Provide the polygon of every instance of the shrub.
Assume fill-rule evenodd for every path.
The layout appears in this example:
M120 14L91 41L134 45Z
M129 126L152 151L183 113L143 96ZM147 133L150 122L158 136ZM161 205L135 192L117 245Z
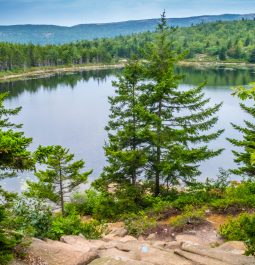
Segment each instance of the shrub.
M82 234L85 238L90 239L98 239L101 235L105 229L104 225L99 222L94 220L87 222L82 222L80 216L76 214L71 214L68 216L64 217L60 215L55 217L53 220L51 228L48 234L48 237L52 239L56 240L60 239L61 236L66 235L77 235Z
M216 209L223 210L225 211L231 207L234 207L235 209L240 211L244 208L255 208L255 183L249 181L247 182L237 183L233 183L228 187L226 189L223 198L219 200L214 200L211 204L212 207Z
M173 202L172 205L175 208L182 210L188 205L190 205L194 207L202 205L205 203L204 196L204 192L197 192L195 193L181 193L178 198L178 199Z
M170 221L170 225L174 226L174 227L179 229L184 227L185 225L190 224L199 224L204 220L205 216L205 212L206 208L204 208L196 209L191 206L186 206L183 213L182 214L171 218Z
M228 222L220 227L219 233L226 239L229 240L237 240L244 241L247 247L246 255L255 255L255 214L252 214L244 213L235 218L230 218Z
M13 259L14 253L14 249L16 246L16 245L20 243L22 239L22 236L17 234L18 233L13 233L9 231L6 231L5 220L6 222L6 214L5 210L3 206L0 206L0 264L3 265L7 264Z
M11 210L12 220L13 225L18 232L32 236L40 238L46 238L47 234L50 229L52 222L52 211L50 207L42 202L38 200L33 199L29 199L25 197L20 197L15 201Z
M137 214L134 214L134 213L127 216L124 221L125 225L125 227L130 235L136 236L137 237L143 234L147 230L156 227L156 220L157 219L148 217L143 211L141 211Z
M130 185L123 185L116 190L115 193L109 193L105 192L100 194L94 206L93 212L93 216L97 219L104 220L112 220L110 221L121 219L123 215L130 213L135 213L147 207L147 203L144 199L143 193L143 188L138 186L134 187Z
M71 211L75 210L78 214L83 215L92 215L95 208L95 204L96 206L100 200L101 196L101 194L92 189L89 189L82 193L75 193L71 199L71 202L67 204L66 205L66 212L67 214Z

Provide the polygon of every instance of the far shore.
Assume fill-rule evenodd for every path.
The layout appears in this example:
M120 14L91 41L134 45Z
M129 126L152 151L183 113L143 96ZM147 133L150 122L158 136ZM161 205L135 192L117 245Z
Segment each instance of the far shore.
M7 72L4 75L3 72L0 72L0 82L20 80L29 79L33 78L46 77L51 75L65 73L69 73L83 71L97 70L110 69L120 69L124 67L126 63L122 62L123 63L111 64L85 65L65 66L59 67L61 66L51 67L36 67L32 69L29 69L15 73L13 72ZM182 61L177 64L180 66L189 67L193 67L201 69L210 68L218 68L220 67L236 69L255 68L255 64L251 64L243 62L219 62L197 61Z
M254 68L255 68L255 64L248 63L244 62L227 62L209 61L182 61L178 63L178 65L183 66L191 67L204 68L218 68L220 67L237 69Z
M24 70L24 72L16 73L12 73L10 72L5 75L1 76L0 77L0 82L19 80L35 78L40 77L46 77L54 74L69 73L83 71L97 70L110 69L120 69L124 67L124 66L123 62L119 64L109 64L89 65L78 65L72 66L56 67L52 67L46 68L40 67L32 69Z

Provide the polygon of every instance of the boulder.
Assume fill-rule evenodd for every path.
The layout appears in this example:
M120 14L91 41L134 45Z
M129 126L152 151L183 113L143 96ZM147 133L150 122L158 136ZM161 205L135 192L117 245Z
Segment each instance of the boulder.
M204 230L192 231L186 233L180 234L175 236L176 241L181 242L179 243L185 242L195 244L199 244L205 246L209 246L217 244L222 244L223 242L223 240L218 236L217 232L211 229L205 230L207 229L202 229Z
M212 258L188 252L181 250L175 250L175 253L184 258L191 261L192 262L196 264L203 265L229 265L231 264L222 261L216 260Z
M134 258L134 256L132 252L124 251L122 251L116 248L109 248L111 249L100 250L98 253L100 258L113 258L119 260L129 260Z
M73 236L69 235L71 236L62 236L60 240L60 241L78 248L83 251L95 250L100 248L104 248L105 242L101 240L88 240L81 236Z
M83 251L80 247L76 247L62 242L49 240L44 241L37 239L33 239L31 244L28 249L28 254L32 256L40 259L48 265L86 265L98 257L97 251L91 251L89 247L86 247Z
M115 236L122 237L126 236L128 233L126 229L124 228L117 228L113 230L109 233Z
M120 238L120 240L118 241L122 242L137 241L138 241L135 237L128 235L124 236L126 237Z
M194 245L187 243L183 243L181 246L181 250L191 253L206 257L208 257L219 261L224 262L227 264L234 265L255 265L255 261L254 257L249 257L241 255L239 255L227 252L220 249L214 248L210 248L199 245Z
M91 262L89 265L152 265L152 263L145 262L133 260L120 260L112 258L100 258Z
M190 265L193 264L189 261L175 254L173 250L164 250L150 246L150 245L143 244L140 249L137 250L135 254L134 259L152 263L156 265Z
M217 249L221 249L221 250L235 254L239 254L242 255L244 254L246 250L246 246L245 246L244 242L240 241L231 241L227 242L218 247L217 248Z
M181 243L177 241L168 242L166 241L154 241L153 243L152 241L152 246L157 248L170 249L176 249L180 248Z
M138 240L134 237L129 235L127 235L123 237L116 236L112 234L109 234L105 236L101 239L106 242L114 241L125 242L132 241L136 241Z
M133 241L117 246L119 249L115 248L104 250L99 251L99 256L102 258L111 258L124 261L134 260L146 263L157 265L191 265L192 263L181 257L175 254L173 250L169 250L167 251L156 248L146 243L142 244L138 242Z

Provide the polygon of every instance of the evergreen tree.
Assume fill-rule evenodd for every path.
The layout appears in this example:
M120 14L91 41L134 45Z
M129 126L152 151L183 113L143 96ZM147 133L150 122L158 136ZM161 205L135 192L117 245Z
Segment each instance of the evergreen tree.
M42 199L46 199L60 206L63 216L65 213L64 207L66 197L80 185L86 183L88 176L93 172L91 171L80 173L85 164L84 160L80 160L73 162L74 154L69 154L69 150L57 145L58 146L50 146L46 147L40 146L35 153L35 157L39 164L46 166L46 170L40 170L35 173L35 175L38 179L38 182L27 181L28 187L28 192L26 193L28 196Z
M238 169L232 169L231 172L239 176L247 177L254 180L255 174L255 165L253 160L255 152L255 124L251 121L244 120L245 127L240 126L232 123L233 128L242 133L243 139L239 140L231 138L227 138L233 145L242 150L238 151L234 150L232 151L235 157L234 161L238 165ZM247 90L246 88L240 87L237 88L234 94L243 100L250 99L255 100L255 86ZM248 107L244 103L240 103L240 107L253 118L255 118L255 106Z
M207 143L217 138L222 132L222 129L212 133L207 132L215 125L218 119L214 114L220 109L221 103L211 107L206 106L210 99L204 99L203 86L184 91L178 88L178 83L181 77L176 75L174 69L175 64L181 57L176 54L173 49L174 44L170 35L170 30L167 25L167 21L164 12L157 28L157 39L152 45L148 54L145 75L147 79L143 95L141 99L147 110L147 118L149 125L149 131L147 139L149 162L147 162L146 176L155 180L155 190L154 190L156 197L160 192L160 182L177 182L182 181L189 183L196 176L200 174L199 167L200 162L220 154L222 150L209 150Z
M30 153L27 149L30 144L33 140L30 138L26 138L23 133L18 130L23 126L17 125L9 121L9 118L16 115L20 112L21 108L11 109L5 109L4 102L8 94L4 93L5 94L0 94L0 179L3 178L15 175L16 171L21 170L25 170L33 168L33 160L30 155Z
M251 54L249 58L249 62L251 63L255 63L255 49L254 48L252 52L251 53Z
M219 60L223 61L226 60L226 50L224 47L220 49L218 53L219 59Z
M105 147L105 151L108 164L104 169L101 180L103 180L109 183L115 182L120 184L125 183L136 185L138 179L146 162L146 153L143 145L146 127L144 122L141 117L143 112L143 108L140 102L139 98L141 94L141 89L140 84L142 76L140 63L136 60L132 60L125 68L118 80L112 84L117 88L115 92L115 96L109 98L111 109L110 120L106 129L108 133L109 142Z
M32 139L25 137L23 132L20 132L21 125L16 125L9 121L10 117L18 114L21 108L11 109L5 109L4 102L8 94L0 94L0 179L8 177L13 177L17 171L28 170L33 168L34 162L31 157L30 153L27 149L32 140ZM8 206L8 202L7 198L12 196L8 192L4 191L0 185L0 264L6 264L12 259L13 253L13 249L16 245L22 239L16 236L16 234L9 231L5 231L6 224L5 222Z

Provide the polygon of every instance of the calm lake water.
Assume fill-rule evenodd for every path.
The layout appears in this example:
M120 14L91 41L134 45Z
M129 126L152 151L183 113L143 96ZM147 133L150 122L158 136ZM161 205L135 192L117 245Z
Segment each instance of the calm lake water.
M49 145L58 144L70 148L71 152L75 153L77 158L81 158L85 160L87 169L94 169L91 179L94 179L98 177L105 163L104 152L102 147L107 139L104 128L108 121L109 107L107 97L114 94L114 89L111 84L119 70L103 70L99 71L88 71L71 74L59 75L31 80L4 83L0 83L0 92L9 91L9 97L5 104L9 108L14 108L18 106L22 106L22 110L19 116L15 117L14 121L23 124L23 129L26 135L33 138L33 143L30 150L35 150L38 145ZM199 70L192 68L181 68L176 71L185 75L183 81L180 85L182 89L195 86L207 80L207 84L204 90L206 97L211 98L211 104L223 101L224 104L219 113L219 121L216 127L225 129L225 133L216 141L211 144L214 148L223 147L226 149L221 156L205 162L201 165L202 175L199 179L205 179L207 176L212 178L216 176L220 167L226 169L234 167L233 158L231 151L232 146L224 139L227 137L241 137L238 133L232 129L230 123L243 124L243 119L247 116L239 109L239 100L231 95L231 87L239 85L246 85L255 80L255 69L234 70L228 69L206 70ZM20 191L24 186L23 182L27 178L32 177L33 173L23 173L17 178L3 181L3 186L9 190L16 191Z

